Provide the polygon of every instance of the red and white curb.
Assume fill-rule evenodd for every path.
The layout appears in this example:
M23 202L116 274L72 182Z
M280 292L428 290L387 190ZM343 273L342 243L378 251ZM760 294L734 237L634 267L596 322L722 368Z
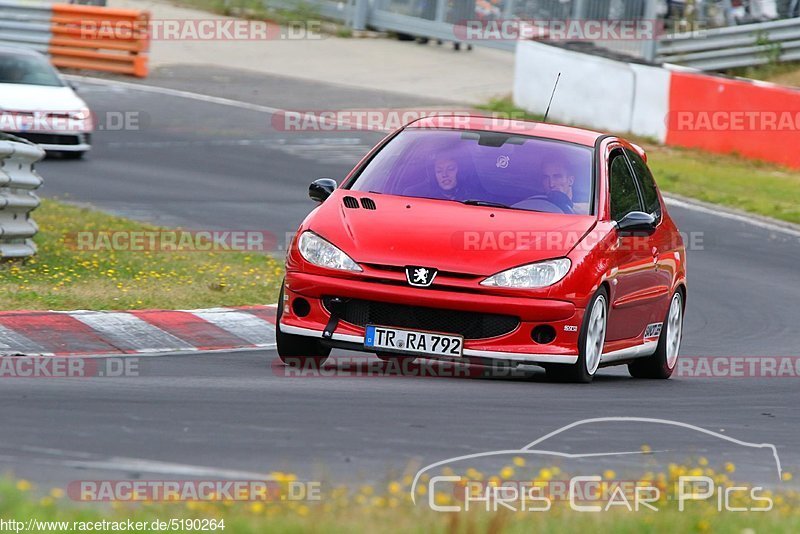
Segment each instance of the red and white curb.
M193 310L143 310L112 312L78 310L63 312L41 311L12 311L0 312L0 355L77 356L191 352L242 349L266 349L275 347L275 305L228 308L217 308Z

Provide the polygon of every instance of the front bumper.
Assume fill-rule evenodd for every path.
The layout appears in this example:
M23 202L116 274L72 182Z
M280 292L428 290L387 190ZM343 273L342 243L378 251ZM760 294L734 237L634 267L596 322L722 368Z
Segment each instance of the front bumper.
M36 144L46 151L71 152L85 152L91 150L91 132L52 132L30 131L20 131L16 132L7 132L13 135L28 140Z
M488 314L512 315L520 319L518 326L508 333L486 339L464 339L463 358L476 361L497 360L531 364L574 364L578 358L578 334L583 316L583 310L566 301L551 299L538 299L467 292L417 288L289 271L286 278L282 317L279 327L283 333L320 338L332 315L322 303L323 297L336 297L418 307ZM373 351L364 347L364 327L340 320L331 338L331 345L368 352ZM551 343L537 343L532 340L532 330L538 325L551 325L557 333ZM301 317L293 309L294 300L301 298L308 302L310 310ZM387 327L409 328L398 324L380 324Z

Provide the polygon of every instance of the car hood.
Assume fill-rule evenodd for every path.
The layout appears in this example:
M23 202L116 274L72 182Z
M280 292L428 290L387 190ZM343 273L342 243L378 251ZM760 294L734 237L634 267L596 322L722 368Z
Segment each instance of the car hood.
M410 265L426 266L449 272L488 276L509 268L532 262L565 256L597 222L594 216L555 214L464 205L453 202L338 190L309 216L304 226L338 246L358 263L400 267ZM349 208L344 205L343 196L354 197L360 201L364 196L374 201L376 209Z
M67 86L57 87L17 84L0 83L0 110L15 111L76 111L87 108L85 102L77 96L72 88Z

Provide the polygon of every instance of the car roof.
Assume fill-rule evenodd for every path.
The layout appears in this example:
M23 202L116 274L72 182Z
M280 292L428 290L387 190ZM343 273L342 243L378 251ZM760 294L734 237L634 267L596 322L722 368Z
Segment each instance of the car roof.
M604 135L603 133L580 128L526 120L515 120L504 118L473 115L446 115L440 114L421 118L409 124L407 128L457 129L487 131L512 134L517 134L569 142L593 147L598 138Z

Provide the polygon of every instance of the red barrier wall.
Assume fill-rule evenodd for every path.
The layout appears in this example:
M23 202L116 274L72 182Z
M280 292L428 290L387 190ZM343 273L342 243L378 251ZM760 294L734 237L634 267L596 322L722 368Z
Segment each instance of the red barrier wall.
M785 87L693 73L673 72L670 85L668 127L666 144L687 147L693 147L719 153L737 153L745 157L763 160L800 168L800 91Z

